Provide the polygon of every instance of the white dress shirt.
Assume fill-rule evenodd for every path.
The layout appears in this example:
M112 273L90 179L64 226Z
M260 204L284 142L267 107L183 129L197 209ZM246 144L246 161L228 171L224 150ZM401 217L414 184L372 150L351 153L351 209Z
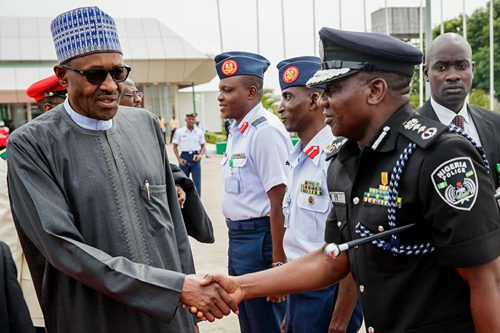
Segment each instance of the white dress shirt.
M179 149L181 152L198 151L198 153L201 149L201 145L205 145L205 140L203 131L199 127L195 126L190 130L185 126L177 130L176 130L173 138L172 143L179 145Z
M461 115L464 119L464 130L467 134L471 136L478 145L482 145L476 128L474 123L468 111L467 104L466 102L461 109L458 114L451 110L443 106L438 103L431 97L430 101L433 108L438 118L441 123L447 125L451 124L456 115Z

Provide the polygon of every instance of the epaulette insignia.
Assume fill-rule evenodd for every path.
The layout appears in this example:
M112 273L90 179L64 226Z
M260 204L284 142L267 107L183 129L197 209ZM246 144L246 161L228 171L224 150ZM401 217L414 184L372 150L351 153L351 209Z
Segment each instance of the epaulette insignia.
M447 127L444 125L431 119L430 119L416 115L412 117L401 125L400 131L402 134L420 147L425 149L433 143L443 132L447 131Z
M267 118L263 116L261 116L257 118L252 121L252 125L255 127L260 124L268 120L267 119Z
M326 160L330 160L331 159L338 153L340 149L348 140L347 138L341 137L337 137L332 143L327 145L325 149L326 154L327 152L326 159Z

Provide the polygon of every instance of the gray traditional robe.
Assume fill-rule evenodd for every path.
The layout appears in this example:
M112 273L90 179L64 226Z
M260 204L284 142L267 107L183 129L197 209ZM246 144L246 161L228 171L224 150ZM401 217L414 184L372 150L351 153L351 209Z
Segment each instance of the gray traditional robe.
M81 128L71 119L62 104L13 132L9 142L8 179L13 215L28 262L43 311L48 332L142 332L170 332L180 333L193 331L193 317L178 305L185 274L195 272L192 255L178 203L173 180L163 144L161 128L151 114L145 110L121 107L113 120L112 128L105 131L92 131Z

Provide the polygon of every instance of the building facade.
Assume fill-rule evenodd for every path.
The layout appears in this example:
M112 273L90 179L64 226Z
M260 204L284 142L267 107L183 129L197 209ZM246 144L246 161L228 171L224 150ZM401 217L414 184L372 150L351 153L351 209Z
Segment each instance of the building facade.
M145 96L145 108L168 121L178 109L179 88L209 82L216 74L213 62L213 56L200 50L154 18L128 18L115 20L126 64L132 67L131 77ZM24 93L31 83L53 74L53 67L56 63L56 56L50 32L51 18L0 17L0 119L14 129L39 115L36 104Z

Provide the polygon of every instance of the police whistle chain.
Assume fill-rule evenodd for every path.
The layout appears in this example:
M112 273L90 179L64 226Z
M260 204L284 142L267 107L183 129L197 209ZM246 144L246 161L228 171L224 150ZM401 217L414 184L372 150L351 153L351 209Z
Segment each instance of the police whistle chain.
M415 223L398 227L391 229L375 234L362 238L361 238L344 243L340 244L331 243L327 245L324 251L325 254L331 257L337 257L340 253L349 249L353 247L369 243L374 240L380 239L386 237L413 227L415 226Z

